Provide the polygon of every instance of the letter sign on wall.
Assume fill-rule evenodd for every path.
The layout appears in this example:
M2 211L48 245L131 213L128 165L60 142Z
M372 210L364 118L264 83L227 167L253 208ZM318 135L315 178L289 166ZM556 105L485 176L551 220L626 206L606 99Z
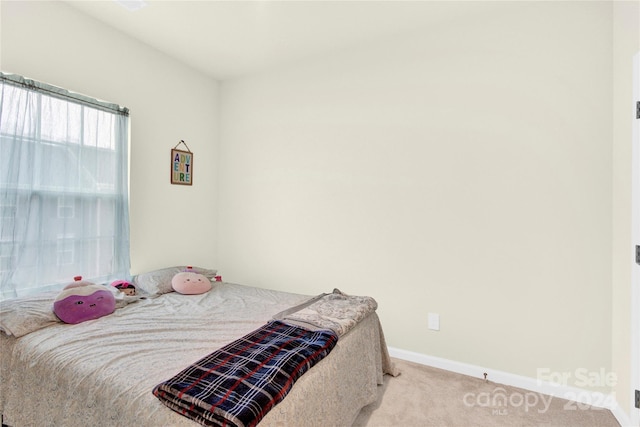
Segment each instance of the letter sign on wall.
M192 185L193 181L193 154L182 140L171 151L171 184L188 185ZM184 144L188 151L185 151L176 149L179 144Z

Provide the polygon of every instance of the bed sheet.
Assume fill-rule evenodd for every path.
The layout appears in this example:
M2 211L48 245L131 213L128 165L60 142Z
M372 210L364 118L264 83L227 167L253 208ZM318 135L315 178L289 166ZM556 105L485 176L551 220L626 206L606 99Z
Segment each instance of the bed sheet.
M0 405L4 423L14 427L35 425L46 426L154 426L165 425L194 427L195 423L165 407L151 392L153 387L209 353L263 325L276 313L307 300L309 296L225 283L216 283L213 291L200 295L182 295L174 292L132 303L105 317L76 325L58 324L46 327L17 339L1 334ZM375 401L383 373L393 373L377 314L372 313L341 338L331 354L299 379L286 399L269 412L260 426L312 425L350 425L362 407Z

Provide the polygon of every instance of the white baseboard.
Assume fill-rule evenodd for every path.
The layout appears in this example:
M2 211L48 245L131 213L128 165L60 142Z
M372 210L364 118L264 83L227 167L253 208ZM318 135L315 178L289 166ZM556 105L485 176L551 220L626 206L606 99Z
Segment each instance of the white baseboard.
M487 373L487 380L496 383L515 387L576 402L577 406L582 404L610 410L622 427L633 427L627 414L618 404L613 394L605 394L570 386L542 381L535 378L527 377L487 368L400 349L388 347L390 356L396 358L469 376L484 379L484 374Z

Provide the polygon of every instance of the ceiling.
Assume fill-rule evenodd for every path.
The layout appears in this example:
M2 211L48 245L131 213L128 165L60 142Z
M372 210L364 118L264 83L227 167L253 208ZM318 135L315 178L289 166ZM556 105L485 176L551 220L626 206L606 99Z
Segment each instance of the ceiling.
M194 1L180 0L146 0L146 7L131 12L117 2L108 0L98 1L65 0L69 5L145 43L214 78L222 80L252 73L271 67L291 63L331 52L433 25L453 16L464 2L391 0L381 1L353 0L331 1L326 0L290 1L261 0L257 1L205 0Z

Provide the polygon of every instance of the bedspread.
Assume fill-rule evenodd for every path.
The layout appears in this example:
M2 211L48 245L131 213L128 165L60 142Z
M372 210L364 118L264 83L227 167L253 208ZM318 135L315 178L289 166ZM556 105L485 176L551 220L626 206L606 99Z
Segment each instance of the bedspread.
M0 332L0 409L5 423L13 427L32 426L188 426L193 427L194 422L168 409L150 392L154 387L203 357L265 324L277 313L308 300L309 296L275 291L219 282L212 291L201 295L181 295L174 292L128 305L105 317L75 325L55 324L16 339ZM377 400L377 384L381 384L383 373L394 373L377 315L372 312L347 334L341 337L331 353L299 379L287 397L263 418L260 426L303 426L350 425L362 407Z

